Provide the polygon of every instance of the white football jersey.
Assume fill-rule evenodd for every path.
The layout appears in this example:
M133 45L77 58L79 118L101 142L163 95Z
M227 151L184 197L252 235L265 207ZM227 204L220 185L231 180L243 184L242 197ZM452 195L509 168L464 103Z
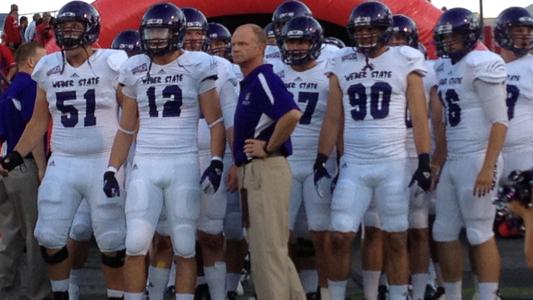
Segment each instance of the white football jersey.
M525 147L530 148L533 146L533 55L529 54L523 57L506 64L508 76L507 77L507 97L506 101L507 107L507 111L509 120L506 138L503 150L504 152L520 150Z
M233 127L234 113L236 108L238 95L237 90L237 80L233 65L227 60L218 56L213 56L217 62L217 73L216 88L220 98L220 105L225 127L229 128ZM198 148L200 156L209 156L211 148L210 137L210 130L203 116L199 121L198 126ZM235 90L235 93L230 98L220 93L222 86L227 83L231 84ZM231 150L228 145L226 148L226 154L231 154Z
M426 61L427 73L423 78L424 91L426 102L429 105L430 96L430 92L433 87L437 86L437 81L435 73L433 67L434 61ZM407 137L407 151L408 157L412 158L416 158L418 156L415 145L410 112L407 108L406 115ZM431 129L430 125L430 132L432 132ZM427 124L431 125L431 123ZM429 114L429 107L428 112Z
M405 123L406 103L407 77L412 71L425 75L426 67L423 55L417 50L407 46L401 47L391 47L378 57L367 60L363 54L356 52L351 48L344 48L338 51L338 55L331 60L327 70L335 75L338 79L343 96L344 118L344 157L348 162L357 163L361 162L380 161L384 159L406 158L406 127Z
M112 145L118 126L118 107L115 87L120 67L127 58L126 54L123 50L97 49L80 67L73 67L63 59L61 52L57 52L44 56L38 63L33 72L32 77L46 93L46 97L53 124L51 143L51 150L56 154L70 156L82 156L108 154L111 150Z
M174 61L165 65L159 65L151 62L149 57L143 54L130 57L122 67L120 73L119 82L124 85L123 92L126 96L137 100L140 124L137 136L136 154L179 154L198 153L197 143L198 121L200 112L199 105L199 95L212 88L203 89L202 83L207 80L214 79L217 74L217 64L215 59L210 55L200 52L185 51Z
M327 108L327 100L329 88L329 80L325 73L326 62L322 61L312 68L302 72L295 71L292 67L285 65L278 75L283 81L289 92L293 94L294 99L303 113L297 126L291 135L293 153L288 159L292 161L309 160L314 160L318 149L318 142L321 128Z
M438 82L438 94L445 108L447 151L449 159L470 154L485 154L491 128L491 124L482 108L482 101L477 94L473 84L474 80L480 80L490 83L500 83L505 81L507 76L504 63L501 57L492 52L475 50L470 52L458 62L453 65L449 59L439 59L434 66Z
M276 73L280 72L285 66L282 60L280 51L279 46L267 45L265 52L265 62L273 65L273 71ZM321 48L321 52L319 57L317 59L318 62L325 62L334 57L340 49L333 45L327 44L323 44Z

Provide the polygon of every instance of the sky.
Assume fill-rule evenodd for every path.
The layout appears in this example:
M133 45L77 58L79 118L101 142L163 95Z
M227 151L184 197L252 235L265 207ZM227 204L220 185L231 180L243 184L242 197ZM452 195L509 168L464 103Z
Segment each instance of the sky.
M58 10L61 6L70 1L68 0L3 0L0 6L0 12L9 12L9 7L11 3L18 3L19 7L19 14L26 14L36 12ZM524 7L533 4L533 0L483 0L483 9L485 17L495 17L504 9L511 6L520 6ZM461 6L476 12L479 12L479 0L430 0L434 5L439 8L443 6L449 8ZM90 3L94 1L91 0L83 0ZM233 2L238 0L229 0ZM117 1L125 1L123 0L114 0ZM340 2L344 0L336 0ZM396 0L400 2L404 0Z

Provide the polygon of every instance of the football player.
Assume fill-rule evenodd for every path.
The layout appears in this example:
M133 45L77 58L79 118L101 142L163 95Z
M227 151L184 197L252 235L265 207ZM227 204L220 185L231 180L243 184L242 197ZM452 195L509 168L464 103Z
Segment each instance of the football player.
M272 22L269 22L264 28L265 33L267 37L267 45L277 46L275 45L277 45Z
M430 172L429 159L430 143L427 113L422 78L426 72L424 57L419 51L407 46L393 47L387 46L392 29L392 15L388 7L378 2L366 2L352 9L347 28L356 48L342 48L330 62L329 71L330 84L327 113L321 130L318 153L315 163L315 182L319 183L321 179L330 175L325 168L325 162L334 145L339 130L344 129L344 152L340 165L340 173L333 195L330 220L331 240L327 248L329 261L328 289L331 299L344 299L346 285L350 269L351 243L372 199L376 199L376 204L384 232L385 264L390 287L390 299L406 299L409 274L407 249L408 209L408 185L416 184L426 192L430 187ZM405 114L407 103L412 116L415 143L418 155L418 166L410 181L406 171L407 162Z
M127 191L126 218L127 227L125 276L126 288L125 299L142 299L146 282L145 269L145 258L163 208L166 213L168 228L176 264L176 300L192 299L195 287L196 277L195 246L197 222L200 210L200 182L205 192L213 193L218 190L223 169L222 157L225 143L223 120L215 87L216 75L216 62L207 54L182 50L185 33L185 16L179 8L169 2L152 5L145 13L140 26L141 48L146 54L132 56L121 68L119 80L122 86L123 111L110 158L108 171L104 175L104 190L109 197L121 192L115 180L116 171L125 161L138 123L137 143ZM211 135L211 152L213 157L200 178L198 160L197 127L200 110L209 126Z
M505 104L506 95L505 84L507 74L503 60L492 52L475 50L481 31L479 21L473 13L463 8L453 8L443 13L436 25L433 36L441 59L434 66L438 82L438 94L445 109L446 123L445 141L447 157L437 187L436 218L433 228L433 237L438 243L438 251L447 299L461 299L463 266L461 245L458 239L461 229L465 226L467 238L471 246L472 262L479 280L480 299L496 299L500 272L500 258L492 229L496 210L491 201L495 193L494 186L502 171L502 160L500 154L505 138L508 120Z
M329 37L325 37L324 40L324 44L327 44L335 46L340 49L346 47L345 43L341 40L338 38L331 36Z
M115 37L112 42L111 49L117 49L124 50L128 54L128 58L141 52L140 40L140 36L138 30L126 30L118 33Z
M222 24L214 22L209 22L207 30L207 38L208 46L207 51L209 54L218 56L226 59L231 61L231 34L229 30Z
M279 45L282 43L281 36L282 29L286 22L292 18L299 16L312 16L311 10L303 3L297 0L290 0L282 3L275 9L272 15L272 28L276 42L272 45L267 45L265 52L265 61L273 65L274 71L277 72L284 67L284 63L281 60L281 55Z
M530 123L533 119L533 68L531 64L533 57L529 52L533 49L533 17L528 10L520 7L510 7L501 12L497 19L494 29L495 40L502 49L502 56L506 62L507 75L507 113L509 121L507 134L503 150L504 167L503 173L506 177L512 170L523 169L529 169L533 164L533 134Z
M91 218L90 211L87 201L83 199L74 217L69 236L68 248L73 257L72 266L69 277L69 294L70 300L75 300L79 298L79 285L81 281L81 270L87 258L89 246L88 243L92 236ZM140 40L138 32L134 30L127 30L117 34L112 43L111 48L126 51L128 57L132 56L140 52Z
M38 84L35 110L31 120L15 150L2 159L1 169L10 170L17 166L46 132L51 117L53 121L51 145L52 151L45 176L40 186L38 198L38 220L35 230L35 235L41 246L43 258L49 265L49 275L55 299L68 299L69 275L72 261L66 246L73 219L82 199L86 199L90 209L91 223L98 246L102 254L103 271L106 281L108 298L120 299L123 295L122 267L124 263L124 248L125 226L123 197L108 199L99 187L101 180L96 174L105 172L107 158L111 150L113 137L118 125L118 104L115 89L120 66L127 58L125 51L94 49L90 46L97 40L100 29L99 15L95 8L85 2L73 1L66 4L58 11L54 28L57 44L61 51L45 56L34 70L32 77ZM122 185L122 173L116 176L116 186Z
M408 232L409 250L409 259L411 275L412 293L412 299L420 300L424 299L426 285L428 281L429 245L428 215L429 211L430 197L430 193L421 193L418 187L412 186L409 192L409 228ZM421 45L418 40L418 30L413 20L405 15L393 15L393 31L390 42L391 46L409 46L415 49L419 49L425 56L425 51L419 47ZM414 172L417 167L417 154L413 137L413 133L412 124L409 111L406 111L407 141L408 166L410 172ZM436 79L431 62L426 61L428 71L423 80L425 96L427 101L432 97L436 98Z
M327 295L327 273L324 247L326 234L329 225L330 201L330 192L328 191L319 196L313 185L313 169L314 155L318 148L318 140L321 126L326 110L329 84L325 71L326 61L316 61L320 55L323 39L323 30L320 24L311 16L300 16L291 19L284 25L281 35L282 43L280 48L283 61L286 65L278 73L304 113L291 137L293 148L293 155L288 159L292 172L292 194L289 209L289 228L293 234L293 256L297 260L305 260L310 257L311 259L307 266L300 267L300 278L308 299L312 299L313 295L317 290L319 275L321 292ZM307 226L303 232L297 232L295 225L300 216L307 217ZM329 171L333 174L335 170L335 158L330 165ZM306 230L311 231L312 241L308 241ZM298 214L303 206L304 214ZM317 260L314 259L315 249Z

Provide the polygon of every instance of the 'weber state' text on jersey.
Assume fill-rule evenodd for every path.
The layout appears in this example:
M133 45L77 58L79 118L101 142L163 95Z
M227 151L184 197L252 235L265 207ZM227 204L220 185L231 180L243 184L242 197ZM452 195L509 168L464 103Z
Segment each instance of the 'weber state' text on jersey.
M287 65L277 74L283 81L289 92L292 93L295 101L303 113L297 126L291 135L291 140L293 148L293 153L288 159L293 161L308 160L314 160L318 149L318 143L321 127L327 108L327 99L329 88L329 80L325 73L326 62L318 62L318 64L311 69L301 72L296 71L291 67Z
M150 58L143 54L130 57L121 68L119 82L124 85L123 92L128 97L136 99L138 107L140 124L137 138L136 153L141 155L162 154L184 154L197 153L197 130L199 114L199 95L212 88L204 89L202 84L207 81L216 79L217 64L214 58L202 52L194 52L184 51L177 59L165 65L150 64Z
M507 74L507 97L506 101L507 107L507 111L509 122L503 152L514 151L518 151L531 148L533 145L533 55L529 54L511 62L506 64Z
M281 53L278 46L272 45L267 45L265 52L265 62L273 65L273 69L275 73L279 72L286 66L283 62L281 57ZM340 49L334 45L326 44L322 44L320 56L317 59L318 62L325 62L334 57Z
M437 86L437 81L433 66L434 61L426 61L427 73L423 80L424 91L426 102L428 105L428 114L430 113L429 110L430 92L433 87ZM413 133L411 115L409 109L407 109L406 114L407 138L407 153L409 158L417 158L418 156L414 140L414 135ZM429 123L430 133L432 133L431 127L431 123Z
M475 50L470 52L454 65L449 59L441 59L435 63L434 67L438 81L438 93L442 103L445 108L447 151L449 159L470 154L485 154L491 128L491 124L483 109L481 100L475 90L474 81L479 80L489 83L501 83L505 81L507 76L503 60L497 55L489 51L481 51Z
M238 84L236 75L234 72L234 65L224 58L217 56L213 56L217 63L217 72L216 89L219 96L221 110L225 128L229 128L233 127L234 113L236 108L238 95L237 92L237 86ZM210 156L211 147L210 130L205 119L201 118L198 124L198 150L200 156ZM222 87L228 84L234 89L234 93L230 95L221 92ZM227 155L231 155L231 150L228 144L225 153Z
M349 162L353 163L382 161L386 159L406 158L406 127L405 123L406 103L407 77L412 71L423 75L427 72L423 56L418 50L405 46L400 47L391 47L378 57L369 60L370 67L368 66L364 55L355 51L351 48L342 48L336 57L331 60L327 70L338 78L343 97L344 119L344 158Z
M63 59L61 52L57 52L44 56L38 63L33 72L32 77L46 93L46 97L53 124L51 143L51 150L56 154L70 156L105 155L111 151L113 141L118 125L118 107L115 87L121 64L128 58L123 50L97 49L80 67L73 67Z

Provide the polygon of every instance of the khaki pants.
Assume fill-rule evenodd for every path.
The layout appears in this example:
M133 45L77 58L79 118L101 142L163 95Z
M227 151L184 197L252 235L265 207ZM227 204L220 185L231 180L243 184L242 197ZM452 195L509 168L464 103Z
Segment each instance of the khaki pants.
M239 168L239 187L246 189L248 206L249 220L248 237L251 256L251 266L255 289L259 300L305 300L306 296L301 284L295 267L288 254L288 241L289 237L288 222L288 211L291 189L291 172L286 159L280 156L263 159L257 159Z
M30 299L42 299L49 295L50 291L46 265L41 256L39 246L33 234L37 218L37 198L38 182L36 165L32 159L25 159L24 165L11 171L7 177L0 180L0 235L3 235L0 239L0 299L8 299L8 295L2 295L2 289L13 291ZM21 265L27 265L22 269ZM21 273L23 269L28 271Z

